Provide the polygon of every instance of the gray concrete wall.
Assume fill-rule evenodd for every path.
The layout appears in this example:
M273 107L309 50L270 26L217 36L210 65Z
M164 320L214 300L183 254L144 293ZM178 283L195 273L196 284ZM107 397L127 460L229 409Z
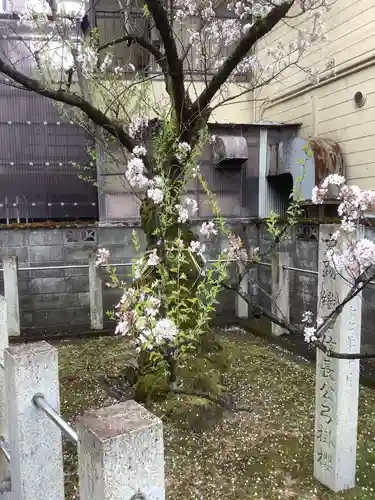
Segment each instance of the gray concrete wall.
M17 256L19 267L88 265L88 256L98 248L107 248L111 253L111 262L115 264L129 262L136 255L131 242L133 228L138 232L142 247L145 240L141 229L132 223L132 225L109 227L54 228L48 229L0 229L0 258L7 256ZM18 273L19 283L21 327L22 333L37 332L59 333L90 330L88 282L88 269L67 269L34 270ZM283 243L283 250L288 250L292 267L318 271L318 226L313 224L304 224L297 227L287 241ZM289 291L291 304L290 315L292 323L301 324L302 312L306 310L316 311L317 287L317 275L291 271ZM267 266L255 266L249 273L249 290L263 307L270 308L271 280L271 268ZM242 221L233 221L232 229L244 238L246 245L253 247L259 246L263 252L270 243L271 239L264 225ZM362 321L362 345L367 347L374 344L373 326L375 321L375 287L371 286L364 293ZM217 313L218 319L228 322L235 321L235 295L229 292L223 292L220 297L220 303ZM106 285L109 280L104 272L103 277L103 301L104 311L112 310L120 298L121 292ZM208 248L207 258L213 258L222 244L218 238L214 238ZM117 267L117 275L124 280L129 279L130 268ZM3 294L3 273L0 273L0 295ZM106 327L114 327L105 315L104 319ZM366 236L374 237L371 229ZM265 262L271 262L271 258L265 258Z
M319 226L315 224L301 224L293 230L293 233L287 242L283 244L284 249L288 249L290 260L290 266L298 269L318 271L318 254ZM290 271L289 293L290 301L290 320L292 324L302 326L301 320L303 311L312 311L315 315L317 307L317 285L318 279L317 275L302 272ZM375 322L375 285L369 285L363 293L362 308L361 350L366 351L373 350L375 346L374 326ZM271 277L271 267L259 266L253 275L259 284L258 293L259 304L270 309ZM253 246L257 242L263 252L269 244L270 238L266 230L265 226L259 225L256 232L253 227L249 241ZM372 228L366 228L366 237L375 241L375 234ZM263 259L268 263L271 259Z
M0 259L6 256L18 256L18 268L31 267L43 267L87 265L90 253L95 252L97 248L104 247L110 250L114 263L130 261L134 253L131 243L132 228L109 228L83 227L84 228L42 229L0 229ZM39 332L58 333L89 329L88 269L51 269L46 270L20 271L18 275L20 300L21 328L23 332L35 331ZM104 311L112 308L120 293L104 286ZM0 294L4 293L3 273L0 273ZM119 268L119 276L124 276L126 268Z
M130 225L103 227L23 229L0 229L0 258L16 256L18 260L18 268L33 267L52 267L47 270L18 271L18 275L21 329L22 333L57 333L84 331L90 330L89 297L89 281L87 268L70 268L68 266L87 265L90 254L98 248L106 248L111 252L111 264L130 263L136 254L132 244L132 230L136 230L139 236L141 247L145 246L144 234L134 221ZM103 298L104 320L106 328L114 326L105 313L113 309L121 295L121 291L108 287L110 279L103 270ZM223 292L220 297L219 315L223 315L230 320L235 320L235 297L229 292ZM117 267L117 276L125 281L130 279L131 267ZM220 247L220 241L214 238L208 248L208 258L213 258ZM4 293L3 273L0 271L0 295ZM66 269L52 269L59 266L66 266Z

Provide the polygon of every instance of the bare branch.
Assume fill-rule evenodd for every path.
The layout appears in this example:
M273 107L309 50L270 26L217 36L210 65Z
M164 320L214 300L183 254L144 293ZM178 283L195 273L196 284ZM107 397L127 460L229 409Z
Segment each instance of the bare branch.
M130 135L125 132L121 123L110 119L97 108L78 95L61 90L55 90L45 87L41 82L22 73L10 65L0 58L0 71L17 83L22 85L26 89L34 92L38 94L54 100L72 106L81 110L91 119L93 123L101 127L121 142L129 151L133 150L137 143Z
M172 27L168 18L168 14L161 0L146 0L146 3L154 19L156 27L160 34L163 44L167 61L169 77L171 81L172 98L177 119L181 123L186 115L186 106L189 101L188 95L185 90L183 68L183 62L179 57Z
M244 36L213 77L210 83L203 91L193 104L193 115L198 114L205 110L221 87L227 80L237 66L249 52L254 45L258 41L272 30L275 25L286 15L293 5L295 0L291 0L275 7L270 11L268 15L261 19L257 20Z
M244 291L239 287L234 287L227 284L223 284L224 288L235 292L255 311L260 315L258 316L263 316L268 319L275 324L283 328L291 333L295 335L300 335L304 332L299 328L292 325L284 319L278 317L269 311L265 308L259 305L252 300L249 294Z
M303 336L304 333L302 329L291 324L284 319L278 317L253 301L250 295L241 289L239 285L235 287L224 283L224 288L233 291L239 295L259 316L263 316L268 319L273 323L281 327L292 334L295 335ZM345 305L349 303L353 298L363 291L363 290L375 277L375 271L359 285L356 282L343 301L325 318L324 318L322 326L318 329L317 334L320 332L324 332L326 328L334 322L342 311ZM358 359L375 359L375 353L340 353L333 351L326 346L322 340L315 341L310 344L323 352L329 357L337 359L349 359L353 360Z
M139 45L150 52L155 58L157 63L161 68L164 74L168 74L168 67L166 63L165 56L159 49L150 42L144 38L133 34L129 34L113 40L109 42L103 44L98 47L99 52L106 49L116 45L122 43L126 42L130 44L134 43Z
M375 359L375 353L338 353L329 349L325 344L321 343L317 343L316 346L319 350L327 354L327 356L332 358L339 359L349 359L353 360L358 359Z

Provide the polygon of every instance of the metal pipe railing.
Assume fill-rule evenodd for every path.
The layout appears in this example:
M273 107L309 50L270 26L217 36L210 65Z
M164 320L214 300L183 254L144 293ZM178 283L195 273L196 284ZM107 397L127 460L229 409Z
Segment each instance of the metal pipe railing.
M18 268L17 271L39 271L44 270L42 271L53 270L75 269L88 269L89 267L87 264L85 265L76 265L54 266L46 266L30 267L26 267ZM127 263L120 263L116 264L116 263L112 264L112 266L117 267L130 267L134 264L129 262ZM3 268L0 268L0 272L3 272ZM104 266L103 264L102 267Z
M318 275L318 271L305 269L301 269L293 267L287 266L282 266L284 270L285 269L298 272L302 272L302 273Z
M289 266L282 266L284 270L285 269L293 271L300 272L304 273L317 275L318 273L319 272L314 270L302 269L298 268ZM260 265L272 267L272 265L271 263L259 262Z
M32 399L33 404L44 412L50 420L56 424L62 432L68 439L74 443L78 443L78 437L76 431L55 411L46 401L43 394L39 393L34 395Z
M11 459L10 453L8 449L8 447L3 436L0 436L0 449L8 463L10 463Z

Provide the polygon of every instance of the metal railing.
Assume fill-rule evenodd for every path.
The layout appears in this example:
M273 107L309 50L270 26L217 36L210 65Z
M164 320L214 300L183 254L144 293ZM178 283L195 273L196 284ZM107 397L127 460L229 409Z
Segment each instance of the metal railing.
M293 271L298 272L302 272L302 273L318 275L318 271L306 269L304 269L288 266L282 266L283 268L284 269ZM260 265L271 267L272 267L272 264L270 263L263 262L259 262L259 266Z
M52 270L75 269L88 269L90 265L84 264L79 264L75 265L71 265L51 266L43 266L29 267L25 267L17 268L17 271L21 272L22 271L31 271ZM130 267L134 264L130 262L126 262L128 263L117 263L119 264L113 263L112 266L115 267ZM0 272L3 272L3 268L0 268ZM101 266L104 267L104 265Z
M10 463L11 459L7 444L3 436L0 436L0 449L8 463Z
M318 275L318 271L306 269L297 268L288 266L282 266L283 269L290 270L295 272L299 272L307 274ZM267 266L272 267L272 264L263 262L259 262L259 265ZM375 281L371 281L367 284L371 285L375 285Z
M47 266L23 267L17 268L17 272L28 271L44 271L53 270L76 269L88 269L90 266L86 264L78 264L76 265L69 265ZM111 264L111 267L130 267L134 265L134 262L126 262L124 263L115 263ZM214 263L217 261L214 259L208 259L206 263ZM100 267L105 267L105 265L101 263ZM265 265L271 265L266 263L259 263ZM0 268L0 272L3 272L3 268ZM231 260L231 262L236 262L236 260Z
M287 266L283 266L282 265L283 269L292 270L290 271L300 272L308 274L318 275L318 271L313 270L303 269Z
M39 393L34 395L32 399L33 404L38 408L41 409L50 420L57 425L57 426L66 437L72 442L76 444L78 443L78 437L76 431L55 411L46 401L43 394Z
M76 432L46 401L43 394L39 393L34 395L32 399L32 403L38 408L43 411L48 418L57 425L57 426L66 437L72 442L76 444L78 443L78 437ZM0 436L0 450L3 454L8 463L10 463L11 459L10 453L8 449L8 446L3 436ZM4 363L0 360L0 369L4 369Z

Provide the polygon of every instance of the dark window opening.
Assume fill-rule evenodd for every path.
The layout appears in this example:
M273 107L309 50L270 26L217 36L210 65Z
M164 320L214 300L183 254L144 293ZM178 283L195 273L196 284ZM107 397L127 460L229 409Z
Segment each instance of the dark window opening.
M275 207L275 211L279 213L281 216L284 215L290 201L290 195L292 192L294 186L293 177L290 173L284 173L279 175L271 176L267 176L268 183L271 189L272 196L274 201L273 206Z

